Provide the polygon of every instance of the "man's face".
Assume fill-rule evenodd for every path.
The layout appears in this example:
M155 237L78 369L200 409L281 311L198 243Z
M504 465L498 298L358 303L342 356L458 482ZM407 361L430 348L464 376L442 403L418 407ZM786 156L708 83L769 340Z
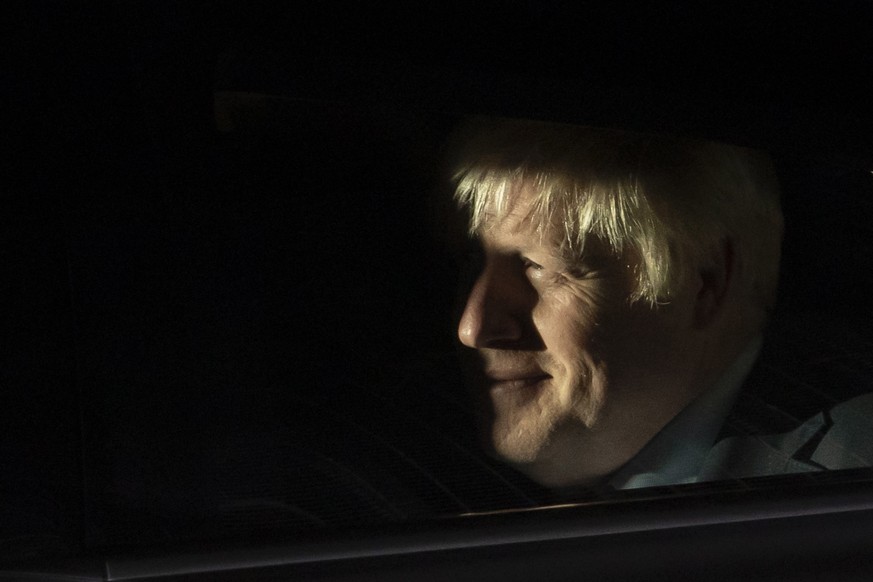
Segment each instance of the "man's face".
M563 256L555 237L535 232L528 219L528 199L522 195L506 218L494 220L477 234L481 257L458 327L467 377L478 402L483 440L491 451L544 485L557 486L590 483L622 466L697 394L693 308L695 291L691 281L673 297L669 305L654 308L644 301L630 303L636 259L617 256L598 240L587 241L582 256Z

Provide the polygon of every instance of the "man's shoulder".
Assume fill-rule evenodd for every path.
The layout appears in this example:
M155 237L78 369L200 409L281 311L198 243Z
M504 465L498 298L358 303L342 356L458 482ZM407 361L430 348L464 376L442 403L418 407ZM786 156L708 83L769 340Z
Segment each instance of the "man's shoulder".
M718 479L873 466L873 357L873 334L865 322L839 320L817 313L793 313L773 321L758 361L746 380L734 406L726 419L716 444L707 457L700 480Z
M792 430L816 414L873 391L873 327L863 319L852 321L836 318L827 313L809 312L792 312L774 317L768 329L759 358L746 380L720 437L783 433Z
M812 416L795 428L786 432L771 434L753 434L733 436L723 439L716 444L707 456L700 474L700 481L727 479L818 471L859 468L873 466L873 393L867 393L853 398Z
M828 414L830 426L810 455L810 460L826 469L843 469L873 466L873 393L867 393L835 406Z

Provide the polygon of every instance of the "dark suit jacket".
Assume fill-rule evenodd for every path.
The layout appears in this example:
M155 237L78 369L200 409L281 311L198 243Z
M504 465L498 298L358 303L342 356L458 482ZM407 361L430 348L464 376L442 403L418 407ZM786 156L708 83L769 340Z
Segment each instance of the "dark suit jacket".
M735 405L728 417L716 444L707 457L700 477L701 481L873 466L873 344L864 330L860 330L857 322L839 322L824 314L804 314L773 323L758 362L746 381Z
M796 428L787 432L765 435L730 436L719 441L706 457L699 481L703 481L827 470L847 469L873 466L873 394L866 394L842 403L829 410L818 413Z

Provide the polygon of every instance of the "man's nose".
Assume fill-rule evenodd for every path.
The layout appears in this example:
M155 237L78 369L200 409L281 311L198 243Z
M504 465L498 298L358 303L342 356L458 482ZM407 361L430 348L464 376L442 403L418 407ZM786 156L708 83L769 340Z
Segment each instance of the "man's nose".
M487 266L475 281L469 293L458 327L458 336L462 344L471 348L510 348L521 342L524 331L523 316L525 290L518 288L519 283Z

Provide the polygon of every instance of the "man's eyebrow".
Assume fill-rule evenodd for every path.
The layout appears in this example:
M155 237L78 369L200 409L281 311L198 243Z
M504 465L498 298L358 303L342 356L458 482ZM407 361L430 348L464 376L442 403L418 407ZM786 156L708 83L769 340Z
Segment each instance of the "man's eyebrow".
M570 268L578 267L584 264L595 262L600 262L612 255L611 249L589 239L581 248L568 244L564 244L554 247L551 252L555 259L559 261L564 265Z
M518 250L519 254L523 256L532 255L546 255L551 260L559 264L563 267L571 268L578 265L583 261L585 257L571 249L545 244L532 244L528 245L519 245Z
M585 256L591 252L591 248L578 249L564 241L563 244L555 244L551 246L551 254L558 260L568 265L572 265L584 260Z

